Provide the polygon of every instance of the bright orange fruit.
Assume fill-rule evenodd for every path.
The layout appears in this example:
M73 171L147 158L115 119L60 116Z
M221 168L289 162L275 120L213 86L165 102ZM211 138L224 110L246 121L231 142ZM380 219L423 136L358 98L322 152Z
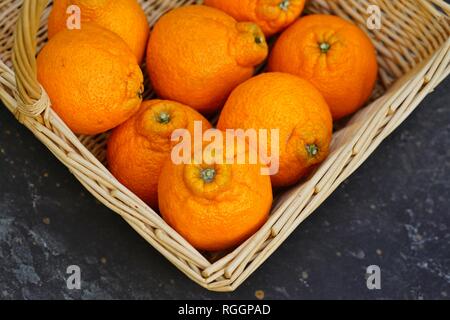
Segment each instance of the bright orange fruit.
M369 37L360 29L354 25L336 16L320 15L313 15L302 18L286 30L279 38L271 54L269 62L269 70L294 74L310 81L322 92L330 107L334 119L336 120L351 114L363 106L371 95L377 79L378 69L375 49Z
M226 103L219 120L218 128L222 130L231 129L264 129L268 130L279 129L279 172L272 176L272 183L274 187L283 187L291 185L297 182L303 177L315 166L320 163L328 156L332 133L332 119L328 106L320 92L309 82L293 75L280 73L265 73L251 79L237 87L232 93ZM272 143L270 135L267 142Z
M262 29L266 36L270 36L282 30L287 27L297 19L301 14L305 5L305 0L205 0L205 4L219 9L229 14L239 21L251 21L257 23Z
M143 74L132 52L121 38L112 32L93 24L85 23L81 30L63 30L53 37L40 52L37 59L37 71L38 79L45 89L51 99L52 107L65 122L75 133L90 135L101 133L111 129L125 121L137 111L142 100L143 86Z
M215 162L208 158L204 158L202 162L176 165L170 160L166 162L161 173L158 188L160 210L165 221L170 225L196 248L201 250L214 251L229 249L239 244L255 233L266 221L271 208L273 198L270 177L266 175L261 175L262 164L238 164L236 159L229 164ZM219 152L225 153L225 148Z
M197 5L177 8L164 15L156 24L151 34L147 54L147 67L153 87L160 97L186 104L205 114L212 114L221 107L228 95L237 85L253 76L254 68L264 60L269 52L263 33L257 25L252 23L238 23L230 16L217 9Z
M174 144L171 140L172 133L178 129L187 129L193 137L194 121L200 121L204 130L211 128L209 122L197 112L189 107L176 102L159 100L143 101L139 112L120 126L114 129L108 141L107 154L108 165L110 170L117 179L148 204L154 208L158 208L158 196L157 192L158 180L163 164L170 156Z
M70 16L66 13L70 5L75 5L79 7L81 11L81 28L85 22L91 22L112 31L118 35L126 42L137 58L138 62L142 62L144 55L150 30L146 16L139 3L135 0L54 0L53 7L48 22L48 32L50 40L56 33L67 28L67 21Z

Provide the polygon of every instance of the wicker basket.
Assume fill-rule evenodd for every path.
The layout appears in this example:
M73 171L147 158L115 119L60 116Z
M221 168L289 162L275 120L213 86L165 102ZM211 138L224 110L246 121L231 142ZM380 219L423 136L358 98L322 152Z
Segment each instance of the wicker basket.
M308 12L335 14L355 22L371 36L377 48L380 67L379 83L372 103L358 113L342 128L335 135L330 156L307 181L278 196L268 222L254 235L234 251L210 256L200 253L171 228L150 208L117 181L104 166L105 136L75 136L52 109L50 100L36 79L36 53L46 41L46 22L51 5L48 0L1 0L0 7L0 96L6 106L75 176L97 199L125 219L140 235L191 279L207 289L217 291L233 291L263 263L283 242L345 179L356 170L390 133L405 120L419 104L450 72L450 24L449 20L450 6L441 0L310 0L307 7ZM193 0L141 0L142 5L152 25L165 12L171 8L197 2ZM382 11L382 28L374 31L367 30L368 5L377 5Z

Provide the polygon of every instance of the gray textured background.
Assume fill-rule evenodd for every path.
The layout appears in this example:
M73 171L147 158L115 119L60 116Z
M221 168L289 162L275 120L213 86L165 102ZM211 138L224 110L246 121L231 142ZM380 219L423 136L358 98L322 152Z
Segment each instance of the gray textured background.
M264 291L266 299L324 298L431 299L449 299L450 295L450 147L450 81L446 80L421 106L376 152L373 156L318 209L314 215L298 228L273 256L234 293L224 294L209 293L190 281L143 240L117 216L97 202L45 148L0 105L0 299L209 299L214 298L237 299L253 299L257 290ZM380 265L382 272L382 291L370 291L366 288L365 275L366 266L373 264ZM66 267L75 264L82 268L82 290L70 292L66 287Z

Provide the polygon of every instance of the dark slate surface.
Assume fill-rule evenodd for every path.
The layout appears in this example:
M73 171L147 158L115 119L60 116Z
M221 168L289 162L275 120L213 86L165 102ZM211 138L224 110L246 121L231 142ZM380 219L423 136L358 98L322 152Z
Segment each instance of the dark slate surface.
M210 293L190 281L143 240L118 217L97 202L45 148L1 106L0 110L0 299L173 299L177 298L198 299L254 299L256 291L263 290L266 299L322 298L431 299L448 299L450 295L450 100L450 81L446 80L421 106L376 152L370 159L321 206L313 216L300 226L272 257L234 293L224 294ZM382 271L382 290L368 291L365 279L366 266L379 265ZM82 290L69 291L66 286L66 268L70 265L80 265L82 272Z

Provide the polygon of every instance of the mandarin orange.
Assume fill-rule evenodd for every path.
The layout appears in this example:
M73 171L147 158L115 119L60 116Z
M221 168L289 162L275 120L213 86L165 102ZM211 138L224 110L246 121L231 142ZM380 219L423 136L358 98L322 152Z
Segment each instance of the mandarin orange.
M361 30L353 24L335 16L321 15L312 15L300 19L283 33L276 43L269 60L269 71L285 72L300 76L315 85L324 96L330 107L334 119L337 120L353 113L364 105L371 95L377 79L378 67L375 49L369 37Z
M186 104L205 114L212 114L220 108L229 94L237 85L253 76L254 68L264 60L269 52L263 33L257 25L252 23L238 23L230 16L219 10L205 6L196 5L177 8L164 15L156 24L150 36L147 55L147 66L152 85L160 97Z

